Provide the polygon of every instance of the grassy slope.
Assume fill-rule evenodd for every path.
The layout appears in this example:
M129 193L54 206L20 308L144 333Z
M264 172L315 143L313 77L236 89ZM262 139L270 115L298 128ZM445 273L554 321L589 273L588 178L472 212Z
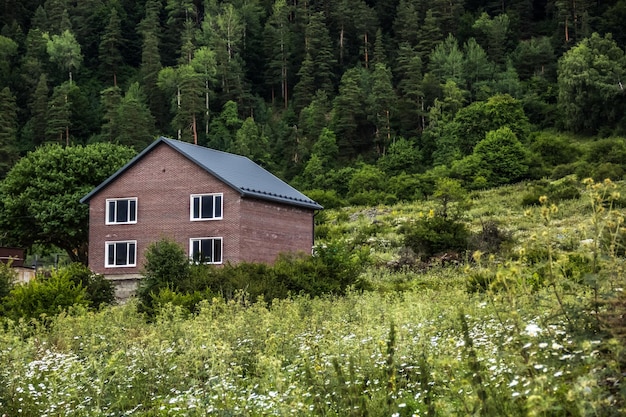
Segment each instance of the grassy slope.
M570 282L558 274L537 289L528 285L538 270L517 256L503 256L466 266L391 273L380 266L399 255L401 240L397 226L427 213L433 207L431 202L419 202L391 207L352 208L327 212L329 237L340 237L369 246L376 264L366 272L378 290L339 298L310 299L299 297L269 306L246 302L207 302L197 316L187 317L176 309L166 310L155 323L147 324L136 314L133 303L95 313L80 311L55 319L50 330L14 323L0 337L0 415L208 415L302 415L353 416L470 415L619 415L625 412L621 382L624 366L622 341L596 325L593 285ZM561 202L546 226L537 207L526 213L520 202L525 185L517 185L476 193L466 217L475 231L485 219L495 220L512 233L517 243L509 253L514 255L531 244L554 247L555 268L564 252L589 252L580 242L591 234L593 214L587 193L580 200ZM499 291L471 294L465 290L469 275L491 270L500 284ZM603 290L622 282L621 260L609 258L603 265Z

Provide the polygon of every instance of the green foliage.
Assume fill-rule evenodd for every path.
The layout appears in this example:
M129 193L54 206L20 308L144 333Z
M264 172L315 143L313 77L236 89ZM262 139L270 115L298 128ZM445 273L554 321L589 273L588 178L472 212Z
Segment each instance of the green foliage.
M175 242L167 239L162 239L148 246L145 252L145 256L146 260L144 265L143 276L137 294L142 303L149 309L152 305L153 295L159 294L162 289L169 288L174 291L181 291L190 290L187 286L190 275L190 266L189 259L182 247Z
M529 155L526 149L518 139L514 132L506 126L495 131L491 131L487 133L486 138L479 142L474 149L474 154L479 158L481 167L486 174L487 183L493 186L511 183L523 179L528 170L528 163Z
M314 189L308 190L305 194L310 198L322 205L325 209L329 209L338 208L344 205L344 201L338 196L336 190L331 190Z
M87 259L88 227L88 206L80 203L80 199L111 175L135 155L133 150L122 146L105 143L91 145L63 147L59 145L47 145L27 154L12 168L5 179L0 185L0 226L5 233L6 243L20 247L27 247L39 243L46 245L53 244L67 252L71 260L86 263Z
M584 39L577 45L565 53L559 61L558 72L558 105L563 115L563 124L566 129L577 132L585 131L594 133L602 129L609 132L623 116L625 102L623 91L620 87L626 74L626 60L623 49L617 45L610 34L601 37L598 33L594 33L589 37Z
M465 224L456 220L439 216L434 216L421 219L403 228L405 246L410 248L423 260L427 260L434 256L452 252L458 254L463 253L468 247L469 232Z
M578 199L581 195L579 182L575 179L571 177L567 177L557 181L551 182L547 180L539 180L528 184L528 190L522 197L522 205L525 206L539 205L541 196L547 196L550 202L557 203L564 200Z
M74 284L85 289L85 300L88 301L88 306L92 308L98 308L104 304L113 304L115 301L115 291L114 284L102 275L94 273L82 263L73 263L66 267L59 269L58 274L66 275Z
M4 297L8 295L12 288L17 278L17 274L15 270L12 269L10 263L0 262L0 304Z
M22 318L29 319L46 319L46 317L52 317L66 310L75 305L89 305L85 289L71 279L70 275L61 271L53 271L50 277L39 276L27 283L15 286L5 299L4 308L6 316L15 320Z
M541 156L541 160L549 166L555 166L575 162L582 154L582 150L568 138L564 136L550 132L542 132L532 140L530 150Z

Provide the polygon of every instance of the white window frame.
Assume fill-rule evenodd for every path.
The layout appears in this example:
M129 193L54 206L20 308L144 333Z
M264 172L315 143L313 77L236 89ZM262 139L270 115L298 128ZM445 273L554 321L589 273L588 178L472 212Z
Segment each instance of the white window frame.
M190 221L200 221L223 220L223 202L224 200L223 193L207 193L203 194L190 194ZM201 217L202 210L202 197L213 197L213 217L209 217L205 218ZM200 217L194 217L194 210L195 206L194 201L195 199L199 199L199 206L198 213ZM219 216L215 215L217 206L219 206ZM219 197L219 205L216 205L215 202L217 197Z
M137 240L123 240L121 241L105 241L105 258L104 260L105 264L105 268L120 268L137 267ZM119 244L130 244L134 245L134 249L133 254L134 263L130 264L130 263L119 265L115 264L117 257L117 247L115 250L114 257L115 257L113 265L109 263L109 247L118 245ZM127 246L127 252L126 257L128 261L130 251Z
M220 257L219 261L205 261L200 263L207 264L223 264L223 237L200 237L198 238L189 238L189 257L192 262L198 262L194 257L194 253L193 248L195 242L200 242L204 240L209 240L214 241L218 240L220 243ZM212 243L212 247L215 245Z
M137 211L138 206L137 197L128 197L126 198L116 198L106 199L105 222L106 225L133 224L137 223ZM110 203L115 203L115 212L114 216L117 217L117 206L120 201L127 201L129 207L128 214L129 214L128 218L131 218L130 202L134 202L134 220L130 220L123 222L115 220L111 222L110 219Z

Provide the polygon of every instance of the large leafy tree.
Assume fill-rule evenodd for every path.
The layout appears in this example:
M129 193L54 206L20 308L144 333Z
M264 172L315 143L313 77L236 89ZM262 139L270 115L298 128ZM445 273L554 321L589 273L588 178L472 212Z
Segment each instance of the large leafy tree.
M601 128L610 128L623 117L626 106L626 96L624 84L626 80L626 59L623 50L615 43L610 34L603 37L595 33L591 37L586 39L563 55L559 62L558 69L558 106L562 113L565 128L574 131L581 131L596 132Z
M28 248L35 244L52 245L66 251L72 261L87 263L88 247L88 207L78 200L111 175L131 158L136 153L131 148L105 143L100 143L87 146L72 146L64 147L56 144L43 146L29 153L15 164L0 185L0 229L4 231L3 243Z

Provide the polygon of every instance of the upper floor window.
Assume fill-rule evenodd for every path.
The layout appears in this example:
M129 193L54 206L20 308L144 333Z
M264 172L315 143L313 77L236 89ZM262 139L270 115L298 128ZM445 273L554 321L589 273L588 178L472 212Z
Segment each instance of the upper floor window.
M121 198L119 199L107 199L106 204L106 224L131 224L137 222L137 198Z
M194 238L190 239L190 258L195 262L213 264L222 264L222 238L216 237L212 237L210 238Z
M136 266L136 241L119 241L115 242L105 242L106 254L105 267L132 267Z
M192 221L205 220L213 220L222 219L223 199L223 194L219 193L220 194L195 194L191 195L190 214L190 218Z

